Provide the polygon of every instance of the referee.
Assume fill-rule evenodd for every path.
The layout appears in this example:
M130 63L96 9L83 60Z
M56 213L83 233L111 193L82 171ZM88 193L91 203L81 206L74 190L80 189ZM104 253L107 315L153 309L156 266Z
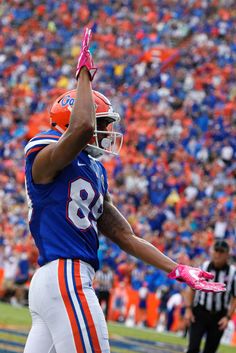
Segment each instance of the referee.
M195 292L189 288L186 295L186 307L185 316L186 324L190 327L189 336L189 345L186 353L199 353L201 341L204 335L206 335L205 347L204 348L203 353L215 353L219 345L223 333L236 308L236 270L235 266L229 264L229 244L224 240L218 240L214 243L211 261L207 261L203 263L202 269L210 272L215 275L215 280L226 284L226 292L222 293L205 293L198 291Z
M109 305L111 290L113 286L113 280L114 280L113 276L113 272L112 272L107 264L104 264L104 265L101 270L97 271L96 274L95 280L96 284L96 293L100 304L103 308L103 304L105 304L105 308L104 312L106 320L108 319L108 313Z

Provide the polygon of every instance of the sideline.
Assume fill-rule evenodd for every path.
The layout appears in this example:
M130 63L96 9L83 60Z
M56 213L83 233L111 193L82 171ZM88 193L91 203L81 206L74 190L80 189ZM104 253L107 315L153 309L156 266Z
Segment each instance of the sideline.
M117 349L119 351L138 353L183 353L183 346L179 345L170 344L166 343L128 337L123 337L119 335L112 334L110 339L111 349L111 353L116 353ZM27 332L17 330L16 328L0 328L0 334L2 338L0 338L0 353L23 353L24 343L22 342L22 338L27 338ZM21 338L21 341L16 340L18 337Z

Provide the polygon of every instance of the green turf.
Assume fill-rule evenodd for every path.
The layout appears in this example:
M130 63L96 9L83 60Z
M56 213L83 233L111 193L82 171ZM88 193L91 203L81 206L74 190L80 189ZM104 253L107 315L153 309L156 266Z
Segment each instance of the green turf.
M139 339L149 340L153 341L169 343L176 344L184 345L186 343L186 339L179 337L176 336L172 334L161 334L156 332L156 331L149 329L131 328L127 328L126 326L115 323L109 323L109 331L110 335L114 334L115 335L138 338Z
M0 338L7 341L14 341L19 343L23 343L24 344L26 340L26 337L16 335L8 333L0 333Z
M27 308L16 308L4 303L0 303L0 325L3 326L7 325L14 326L19 326L23 328L23 329L29 327L31 323L31 320L29 312Z
M112 353L137 353L137 351L129 350L124 349L112 348Z
M109 331L110 335L114 334L115 335L130 337L141 339L167 343L181 345L186 346L187 344L187 339L179 337L173 334L164 334L156 333L154 330L150 329L128 328L122 325L115 323L116 324L111 323L107 326L109 326ZM222 345L220 347L219 353L236 353L236 348L234 347Z
M120 336L161 342L165 342L171 344L175 344L179 345L186 346L187 340L172 334L162 334L158 333L153 330L149 329L129 328L123 325L115 323L109 323L108 327L109 331L111 337ZM31 321L29 312L27 308L15 308L7 304L0 303L0 326L3 327L4 326L15 327L22 331L26 331L30 328ZM219 353L236 353L236 348L227 346L221 345ZM0 334L0 338L10 339L10 338L23 343L25 339L22 337L12 336L6 333ZM129 351L120 348L114 347L113 352L116 353L137 353Z

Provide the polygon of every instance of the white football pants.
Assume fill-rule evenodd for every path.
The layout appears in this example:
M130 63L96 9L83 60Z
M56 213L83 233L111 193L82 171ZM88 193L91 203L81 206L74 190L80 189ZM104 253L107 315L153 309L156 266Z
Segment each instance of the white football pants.
M32 279L29 292L29 307L32 318L32 326L25 346L24 353L109 353L108 331L105 319L92 285L95 272L89 264L79 260L70 260L60 259L49 263L37 270Z

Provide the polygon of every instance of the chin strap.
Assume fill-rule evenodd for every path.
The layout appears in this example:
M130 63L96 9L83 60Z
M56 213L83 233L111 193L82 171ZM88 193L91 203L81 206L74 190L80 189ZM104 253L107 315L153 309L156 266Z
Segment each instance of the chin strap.
M105 152L105 150L103 150L95 146L88 144L85 148L84 150L93 157L96 158L101 157Z

